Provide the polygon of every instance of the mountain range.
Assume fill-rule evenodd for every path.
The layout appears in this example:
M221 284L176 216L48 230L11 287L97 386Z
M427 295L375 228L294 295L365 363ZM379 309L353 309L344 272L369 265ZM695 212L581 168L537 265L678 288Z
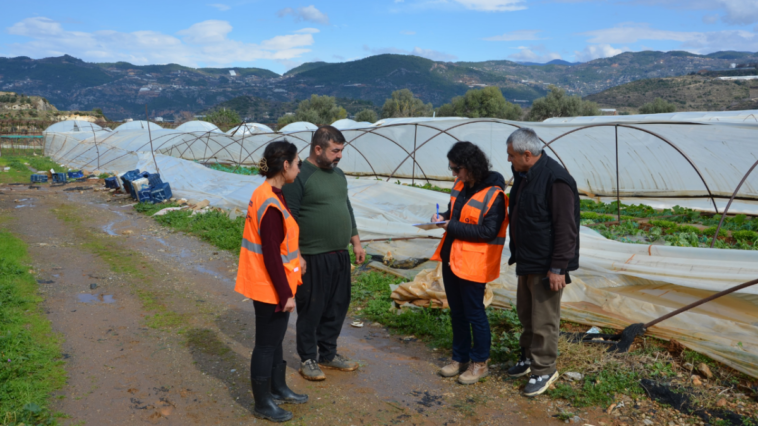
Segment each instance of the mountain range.
M441 62L413 56L385 54L343 63L312 62L303 64L281 75L261 68L192 68L174 64L162 65L134 65L126 62L108 63L89 63L67 55L42 59L0 57L0 89L44 97L61 110L89 110L100 107L110 119L142 118L147 104L151 117L162 116L170 118L184 111L199 112L240 96L254 97L286 107L313 94L333 96L380 107L394 90L408 88L425 102L438 106L475 87L499 86L507 100L527 106L535 99L545 95L550 84L564 88L571 94L585 96L640 79L680 76L703 70L723 70L741 64L758 62L758 54L746 52L720 52L704 55L678 51L664 52L646 51L642 52L626 52L616 56L575 64L559 61L543 64L521 63L504 60L473 62ZM261 114L248 118L258 121L275 121L279 108L260 107Z

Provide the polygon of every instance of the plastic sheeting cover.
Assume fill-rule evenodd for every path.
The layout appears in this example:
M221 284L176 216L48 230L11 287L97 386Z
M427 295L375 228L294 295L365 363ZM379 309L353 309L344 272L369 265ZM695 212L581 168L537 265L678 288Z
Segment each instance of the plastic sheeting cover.
M180 125L174 130L181 132L214 132L223 133L217 126L209 122L204 121L194 120L195 121L190 121Z
M155 123L142 120L126 122L116 127L115 131L140 130L147 132L148 128L152 131L157 130L161 130L164 128Z

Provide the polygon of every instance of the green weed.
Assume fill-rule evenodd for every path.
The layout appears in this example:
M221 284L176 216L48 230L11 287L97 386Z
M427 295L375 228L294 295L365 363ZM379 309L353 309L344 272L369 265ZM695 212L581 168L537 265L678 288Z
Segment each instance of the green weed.
M26 260L26 246L22 241L6 231L0 229L0 420L5 425L36 424L54 424L55 421L48 407L48 401L52 392L64 384L66 375L61 362L60 337L52 332L50 324L39 305L42 300L37 294L37 283L24 264Z
M607 369L603 370L596 374L586 376L583 383L575 385L564 383L557 383L555 389L548 391L548 395L554 398L566 399L571 402L573 406L579 408L589 406L607 406L615 402L615 394L625 394L633 397L642 394L644 390L638 385L639 377L637 373L624 369L617 365L613 366L609 365Z

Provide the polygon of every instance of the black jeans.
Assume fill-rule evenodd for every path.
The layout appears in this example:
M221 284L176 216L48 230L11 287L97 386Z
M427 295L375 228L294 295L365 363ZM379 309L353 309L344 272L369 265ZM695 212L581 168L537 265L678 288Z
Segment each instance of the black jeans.
M286 333L289 316L289 312L274 312L277 305L265 303L257 301L253 301L255 312L255 344L251 361L251 379L260 378L270 378L273 366L282 363L283 359L283 351L282 344Z
M452 271L448 262L443 262L442 272L445 290L450 310L453 334L452 360L463 363L471 361L476 362L484 362L490 358L491 332L483 301L486 284L469 281L458 277ZM473 335L473 348L472 345L472 333Z
M314 255L303 255L307 265L306 272L303 276L303 284L299 287L295 296L298 315L297 322L297 351L302 361L311 360L327 362L332 361L337 353L337 341L351 301L350 260L347 250Z

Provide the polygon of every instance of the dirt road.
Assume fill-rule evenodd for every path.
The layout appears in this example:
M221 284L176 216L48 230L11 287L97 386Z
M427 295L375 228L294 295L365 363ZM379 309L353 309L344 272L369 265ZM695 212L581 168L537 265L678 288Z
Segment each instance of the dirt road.
M57 395L52 409L66 414L63 425L128 425L151 424L180 425L242 425L267 423L253 418L248 366L253 345L254 320L252 303L232 290L237 267L235 256L217 249L193 237L170 231L136 212L127 204L112 201L110 194L90 190L70 190L74 185L33 190L23 186L0 186L0 215L12 218L1 224L29 243L29 252L45 299L44 306L56 332L62 333L68 383ZM560 423L554 416L563 406L543 396L529 401L519 396L516 383L491 376L487 381L466 388L435 374L449 355L431 350L418 342L406 343L377 326L344 329L339 343L343 354L362 361L362 368L353 373L327 371L328 380L318 383L304 381L295 371L298 361L295 350L293 314L285 343L285 358L289 365L289 381L294 389L310 396L309 404L286 407L296 414L292 424L315 425L450 424L537 425ZM570 410L582 417L573 419L578 424L613 424L603 412Z

